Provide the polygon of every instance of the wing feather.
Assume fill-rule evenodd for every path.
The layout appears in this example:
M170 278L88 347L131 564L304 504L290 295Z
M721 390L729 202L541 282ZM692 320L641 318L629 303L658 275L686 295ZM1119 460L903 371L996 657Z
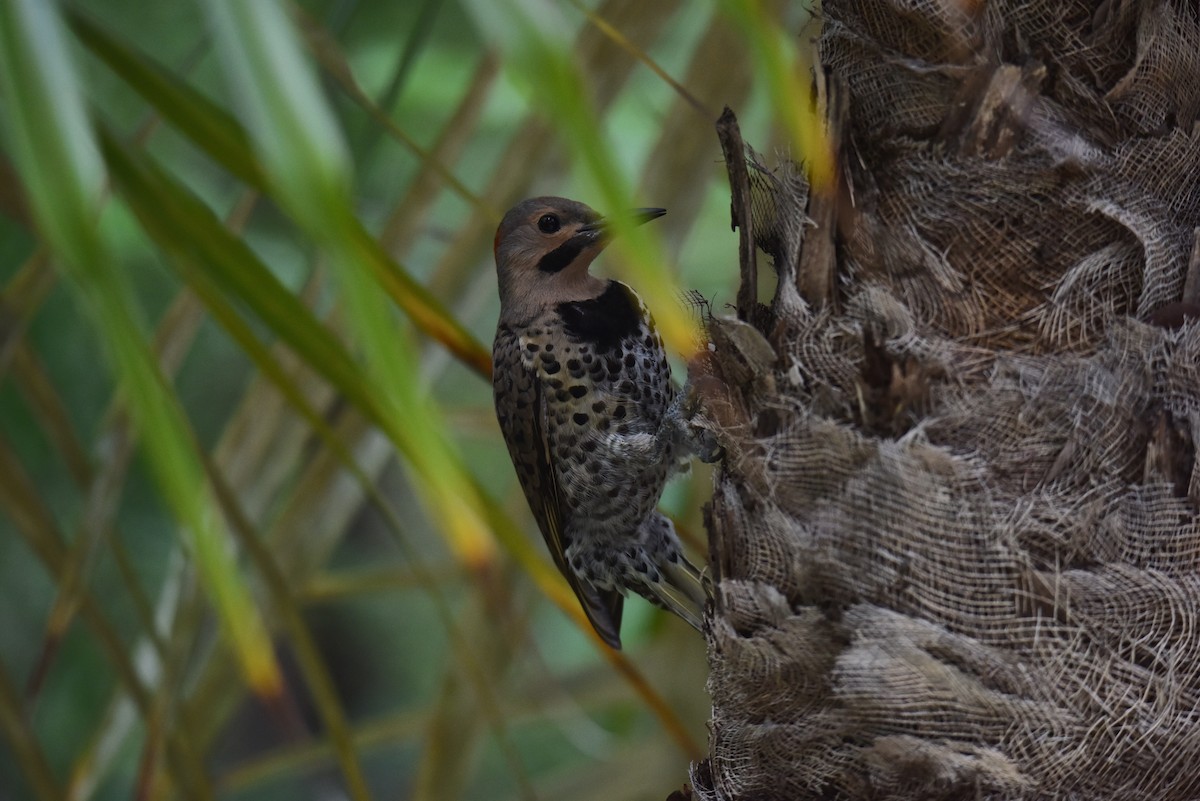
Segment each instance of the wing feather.
M571 587L596 632L611 648L621 649L619 633L623 607L623 596L615 591L598 589L576 575L567 562L565 551L569 543L564 529L570 516L552 459L548 404L542 381L535 368L522 363L518 338L510 330L508 342L497 341L494 386L498 420L528 503L556 565Z

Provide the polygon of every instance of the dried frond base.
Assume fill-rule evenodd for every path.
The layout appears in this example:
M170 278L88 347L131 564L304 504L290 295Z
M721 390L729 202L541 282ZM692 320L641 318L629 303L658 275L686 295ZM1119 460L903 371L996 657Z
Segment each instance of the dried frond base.
M692 771L696 797L708 801L791 799L1054 799L1192 801L1200 797L1200 434L1200 323L1189 313L1156 320L1153 311L1200 301L1194 233L1200 214L1200 11L1183 2L1090 3L1036 0L981 3L827 0L823 55L851 95L841 154L847 200L837 211L837 298L806 297L801 254L811 231L806 184L788 165L768 170L756 156L750 170L755 240L774 260L782 286L755 345L742 323L714 320L713 348L696 383L704 420L726 453L709 515L717 596L709 637L713 707L710 758Z

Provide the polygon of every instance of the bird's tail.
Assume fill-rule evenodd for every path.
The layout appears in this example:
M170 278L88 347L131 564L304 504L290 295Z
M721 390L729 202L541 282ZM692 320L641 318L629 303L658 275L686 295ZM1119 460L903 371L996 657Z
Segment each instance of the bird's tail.
M659 512L648 519L647 524L659 528L660 532L671 540L676 559L660 557L657 566L662 577L660 581L647 581L640 593L650 601L674 613L701 632L705 607L711 593L705 573L683 555L671 520Z
M664 577L663 581L651 585L650 589L662 604L698 630L702 631L702 621L706 603L709 597L703 573L682 554L677 562L669 562L660 566Z

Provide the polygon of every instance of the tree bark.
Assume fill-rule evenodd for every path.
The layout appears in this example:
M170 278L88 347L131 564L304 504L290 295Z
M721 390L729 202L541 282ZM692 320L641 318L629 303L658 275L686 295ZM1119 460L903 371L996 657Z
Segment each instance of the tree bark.
M1200 793L1200 473L1194 465L1200 435L1200 86L1200 13L1193 2L825 0L821 45L825 106L840 175L832 192L810 192L802 169L749 156L731 165L737 221L748 205L735 177L748 167L752 239L770 258L780 281L771 305L745 309L753 289L739 293L739 319L712 319L710 353L693 378L703 416L726 452L708 518L717 596L708 636L713 710L709 759L693 768L693 789L700 799L1196 799Z

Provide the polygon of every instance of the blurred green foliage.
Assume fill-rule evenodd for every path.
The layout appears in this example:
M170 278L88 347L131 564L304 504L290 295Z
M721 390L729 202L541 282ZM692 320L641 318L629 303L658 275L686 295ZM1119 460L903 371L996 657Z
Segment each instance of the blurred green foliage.
M0 110L0 687L0 798L306 798L342 792L350 797L660 799L681 784L705 736L704 645L687 626L635 601L627 612L623 662L602 651L546 597L556 580L523 502L492 416L490 389L471 350L489 345L498 308L489 244L501 212L523 196L561 193L598 206L667 206L670 211L641 246L608 253L599 268L654 291L657 314L681 316L669 287L698 289L720 310L733 299L736 238L729 230L728 193L713 122L724 104L737 109L747 140L771 148L766 87L757 85L738 14L765 13L774 37L799 25L794 6L752 3L520 0L313 0L296 4L14 0L0 12L10 44L27 32L27 9L63 37L7 49ZM707 472L671 486L663 505L699 538ZM58 145L90 155L97 175L37 156ZM272 634L236 647L229 634L259 618ZM149 371L136 383L139 354L162 375L160 404ZM691 94L684 98L639 59L652 60ZM587 21L586 9L628 40L621 44ZM136 337L122 339L113 317L127 314ZM167 422L172 405L185 427L173 435ZM272 658L283 672L282 690L270 683ZM75 103L81 122L52 114ZM296 60L254 60L274 51Z

